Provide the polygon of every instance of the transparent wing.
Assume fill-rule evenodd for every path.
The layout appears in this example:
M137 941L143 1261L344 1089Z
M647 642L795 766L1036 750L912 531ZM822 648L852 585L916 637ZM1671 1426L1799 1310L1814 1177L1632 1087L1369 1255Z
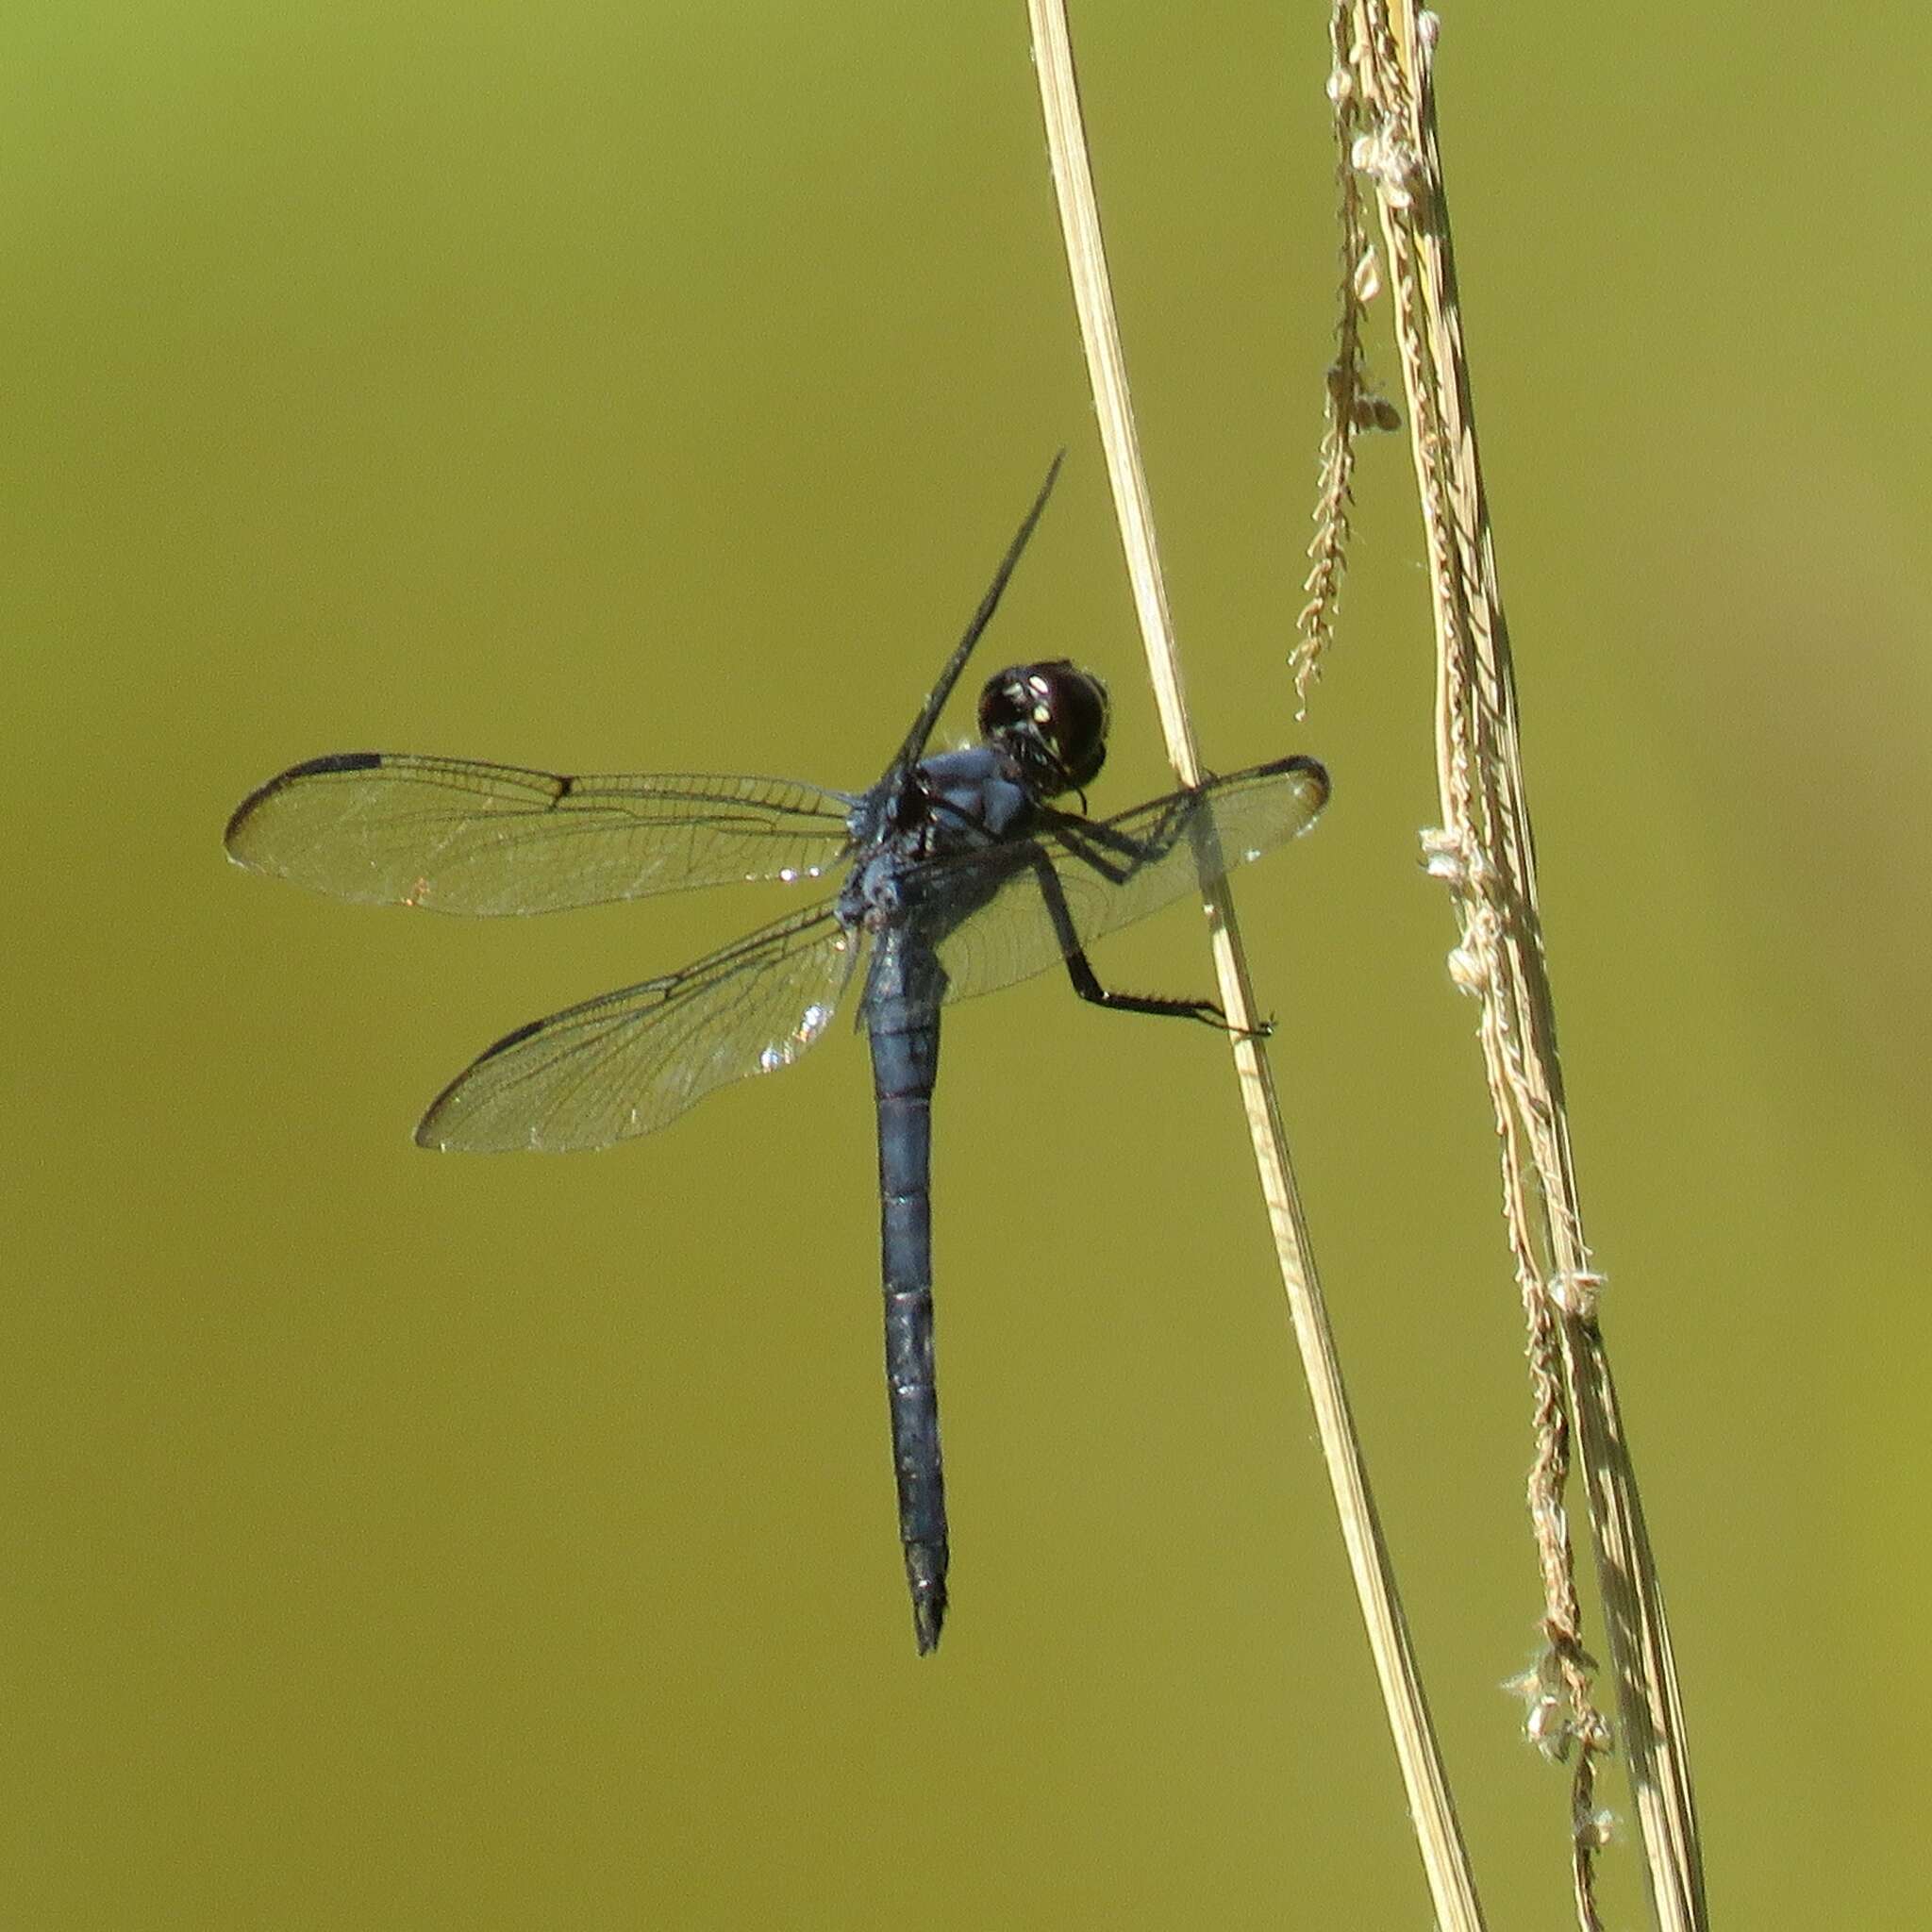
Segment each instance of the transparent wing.
M671 975L596 998L525 1026L489 1048L436 1099L416 1131L422 1146L462 1151L575 1151L600 1147L661 1127L719 1085L790 1065L825 1031L856 967L860 936L845 932L826 900L761 929Z
M912 915L935 945L948 979L946 997L955 1001L1004 987L1049 969L1071 952L1145 917L1224 871L1258 858L1307 829L1326 801L1329 786L1322 765L1296 756L1209 781L1197 790L1176 791L1101 822L1056 814L1029 837L933 862L916 872L906 890Z
M481 915L535 913L746 879L817 877L843 855L852 799L805 784L763 777L683 774L570 776L475 761L378 753L348 753L317 758L283 773L245 799L228 824L225 843L235 861L345 899Z

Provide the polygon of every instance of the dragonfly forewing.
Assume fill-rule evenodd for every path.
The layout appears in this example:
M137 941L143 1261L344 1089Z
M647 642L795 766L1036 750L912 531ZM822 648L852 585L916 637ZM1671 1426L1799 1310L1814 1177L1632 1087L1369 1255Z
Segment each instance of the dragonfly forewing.
M519 1029L486 1051L436 1099L416 1130L419 1144L452 1151L580 1151L655 1131L724 1083L788 1067L825 1033L855 972L863 935L845 930L828 900L801 910L671 974L589 1001Z
M791 780L698 774L567 775L470 760L381 753L348 753L312 760L277 775L242 802L226 827L225 847L237 862L354 902L406 905L464 915L514 915L556 910L742 880L809 879L836 871L846 850L852 798Z
M947 1000L966 999L1048 971L1073 951L1139 921L1216 877L1261 856L1308 829L1327 799L1328 779L1321 764L1295 756L1210 780L1199 789L1175 791L1102 822L1054 814L1031 836L924 865L908 884L913 918L923 921L947 977ZM956 923L956 908L983 908Z

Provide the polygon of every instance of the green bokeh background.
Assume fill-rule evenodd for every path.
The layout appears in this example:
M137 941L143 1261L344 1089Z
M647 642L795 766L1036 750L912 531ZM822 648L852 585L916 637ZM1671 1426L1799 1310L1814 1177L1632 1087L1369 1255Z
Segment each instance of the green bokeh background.
M1098 809L1163 786L1061 265L1020 7L12 3L0 22L8 919L4 1923L63 1928L1422 1925L1426 1899L1347 1585L1224 1056L1191 1029L1133 1026L1043 981L958 1011L939 1104L941 1355L956 1527L956 1611L936 1659L914 1659L890 1512L864 1056L848 1040L780 1080L730 1090L658 1141L601 1158L431 1159L407 1143L422 1104L508 1025L675 963L773 909L751 891L525 924L379 916L244 877L223 860L224 815L250 785L333 747L458 751L568 769L741 767L864 783L901 730L1054 449L1072 458L989 648L992 661L1066 649L1113 681L1119 715ZM1921 9L1453 8L1439 67L1471 346L1525 731L1590 1233L1611 1281L1606 1317L1666 1571L1720 1918L1740 1924L1922 1924L1928 825L1924 745L1932 723ZM1366 451L1342 641L1305 726L1284 674L1314 474L1333 258L1324 18L1314 7L1079 10L1082 75L1172 587L1204 745L1223 768L1297 748L1320 753L1338 780L1316 835L1241 883L1322 1262L1476 1869L1498 1927L1563 1924L1565 1786L1522 1741L1499 1684L1530 1657L1539 1607L1521 1500L1529 1451L1491 1130L1453 938L1415 834L1434 818L1426 594L1402 443ZM1208 970L1198 928L1175 912L1104 962L1124 983L1192 990ZM1641 1914L1634 1853L1610 1855L1614 1921Z

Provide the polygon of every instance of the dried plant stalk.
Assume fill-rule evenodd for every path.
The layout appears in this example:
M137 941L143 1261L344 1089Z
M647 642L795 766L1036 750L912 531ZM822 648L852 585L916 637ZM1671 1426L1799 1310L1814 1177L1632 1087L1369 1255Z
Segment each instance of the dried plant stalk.
M1358 175L1351 157L1360 127L1360 96L1353 87L1330 85L1335 121L1341 278L1338 302L1337 354L1326 374L1324 433L1320 455L1322 481L1314 515L1315 534L1307 548L1311 563L1304 587L1308 597L1296 621L1301 639L1290 658L1303 716L1324 653L1332 642L1349 540L1356 436L1364 428L1391 429L1399 427L1399 412L1374 390L1366 373L1362 339L1367 305L1379 291L1380 277L1374 246L1367 234ZM1334 75L1345 74L1348 40L1346 8L1339 7L1331 16Z
M1483 1923L1349 1409L1290 1161L1269 1063L1262 1046L1228 884L1224 879L1206 889L1207 908L1223 1008L1233 1024L1233 1052L1261 1185L1356 1586L1386 1704L1440 1926L1475 1932ZM1166 598L1111 296L1062 0L1028 0L1035 58L1068 259L1108 466L1162 728L1171 760L1182 784L1197 784L1201 776Z
M1436 724L1443 829L1425 837L1430 870L1452 886L1461 935L1450 962L1457 983L1482 1001L1479 1035L1503 1149L1505 1211L1529 1330L1538 1448L1529 1498L1545 1592L1545 1654L1528 1678L1531 1735L1553 1756L1573 1757L1572 1865L1579 1924L1597 1928L1593 1865L1607 1828L1594 1798L1595 1762L1609 1747L1609 1729L1592 1703L1591 1661L1584 1648L1563 1493L1574 1442L1582 1462L1629 1778L1635 1797L1655 1919L1674 1932L1706 1925L1707 1908L1687 1748L1662 1596L1596 1311L1599 1287L1583 1237L1536 890L1533 846L1520 764L1513 675L1477 458L1430 83L1437 22L1407 0L1337 0L1339 63L1331 84L1341 125L1356 127L1348 160L1374 183L1388 256L1430 569L1439 655Z

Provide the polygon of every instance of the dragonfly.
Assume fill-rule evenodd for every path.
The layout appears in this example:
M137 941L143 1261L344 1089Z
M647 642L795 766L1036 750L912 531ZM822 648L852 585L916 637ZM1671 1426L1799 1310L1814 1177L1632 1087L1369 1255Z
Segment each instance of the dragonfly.
M1228 1025L1214 1001L1130 994L1104 987L1088 958L1089 945L1306 831L1328 799L1328 775L1315 759L1294 755L1178 790L1105 819L1088 817L1085 798L1106 758L1109 701L1102 680L1064 658L1010 666L987 681L977 702L978 741L928 754L933 731L1042 513L1060 466L1057 458L967 627L883 774L862 792L753 775L568 775L452 758L350 751L309 759L267 781L235 809L225 837L232 860L342 899L470 915L526 915L744 880L841 884L687 967L525 1024L489 1047L433 1100L414 1134L422 1147L463 1152L592 1150L658 1130L726 1082L788 1068L824 1035L856 980L858 1027L869 1037L876 1100L886 1368L900 1537L919 1654L936 1649L947 1607L950 1559L934 1359L929 1124L943 1007L1063 966L1079 998L1107 1009Z

